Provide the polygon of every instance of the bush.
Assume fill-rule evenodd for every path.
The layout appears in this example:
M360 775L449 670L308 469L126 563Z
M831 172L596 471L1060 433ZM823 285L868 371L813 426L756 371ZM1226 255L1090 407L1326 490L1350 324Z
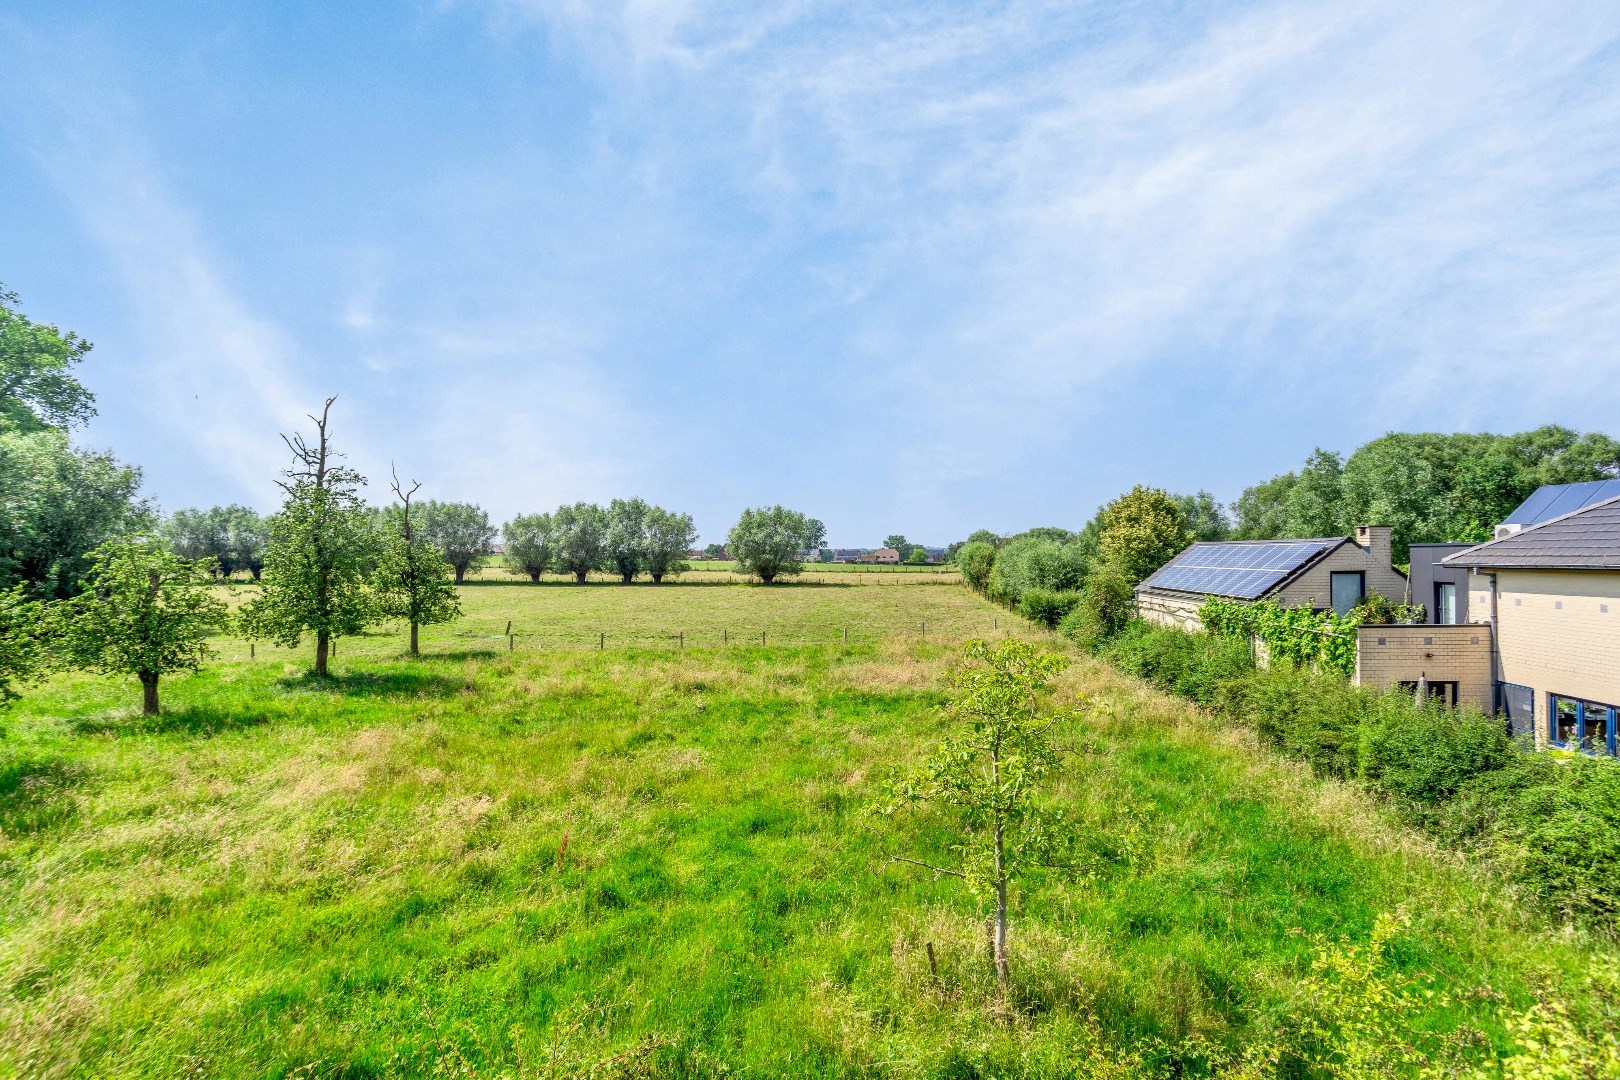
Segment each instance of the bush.
M1082 597L1078 592L1062 592L1038 588L1033 588L1025 591L1019 603L1019 611L1026 619L1054 629L1075 607Z
M1453 710L1434 703L1419 710L1409 693L1393 691L1380 697L1362 718L1357 753L1359 777L1387 794L1419 804L1436 805L1455 798L1473 777L1506 768L1517 751L1504 721L1472 710Z
M1134 590L1127 578L1113 566L1105 563L1095 567L1086 579L1077 605L1058 627L1060 631L1082 646L1090 648L1119 632L1132 621L1136 613Z
M985 591L988 587L997 552L993 544L981 541L971 541L961 546L956 555L956 560L965 583L976 590Z
M1220 700L1222 687L1247 676L1255 670L1253 658L1246 644L1232 639L1203 634L1190 634L1180 630L1135 620L1106 641L1100 650L1103 655L1131 673L1207 706L1215 706Z
M1036 536L1026 536L1012 541L996 552L994 563L989 576L989 591L992 596L1014 605L1019 603L1025 591L1032 589L1043 589L1056 592L1076 591L1085 579L1086 566L1084 557L1077 545Z

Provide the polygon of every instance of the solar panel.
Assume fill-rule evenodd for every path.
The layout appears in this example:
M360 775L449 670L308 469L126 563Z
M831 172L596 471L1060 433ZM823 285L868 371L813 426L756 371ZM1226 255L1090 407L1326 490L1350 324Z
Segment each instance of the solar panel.
M1558 485L1545 485L1539 488L1508 516L1503 523L1528 526L1547 521L1601 501L1620 496L1620 478Z
M1146 585L1172 590L1226 596L1241 599L1256 599L1328 547L1340 541L1334 538L1272 542L1207 542L1194 544L1149 578Z

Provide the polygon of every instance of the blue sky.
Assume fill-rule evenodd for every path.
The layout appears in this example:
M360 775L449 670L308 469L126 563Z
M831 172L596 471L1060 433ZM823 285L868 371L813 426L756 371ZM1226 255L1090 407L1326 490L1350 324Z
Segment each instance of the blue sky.
M373 4L23 3L0 9L0 276L32 316L77 329L97 343L83 373L102 410L82 439L140 464L164 508L241 501L272 509L283 432L332 392L339 445L373 478L396 462L435 498L477 500L496 516L630 494L693 512L705 539L720 539L742 505L782 502L824 519L834 544L874 544L890 531L941 544L979 527L1079 526L1102 501L1136 481L1230 497L1324 446L1346 450L1386 430L1519 430L1552 420L1620 435L1620 5L1609 3L930 4L564 0Z

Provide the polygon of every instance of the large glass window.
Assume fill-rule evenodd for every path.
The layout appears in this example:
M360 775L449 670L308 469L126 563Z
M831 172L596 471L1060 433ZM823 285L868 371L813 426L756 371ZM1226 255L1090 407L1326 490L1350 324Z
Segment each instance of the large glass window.
M1455 583L1445 582L1440 582L1435 585L1436 598L1435 611L1435 622L1444 625L1455 625L1457 621L1457 595Z
M1330 576L1330 587L1332 607L1335 613L1342 617L1346 615L1361 601L1365 594L1365 575L1361 572L1332 572Z
M1610 705L1550 694L1550 739L1556 745L1567 748L1578 748L1589 753L1614 755L1617 749L1616 710Z

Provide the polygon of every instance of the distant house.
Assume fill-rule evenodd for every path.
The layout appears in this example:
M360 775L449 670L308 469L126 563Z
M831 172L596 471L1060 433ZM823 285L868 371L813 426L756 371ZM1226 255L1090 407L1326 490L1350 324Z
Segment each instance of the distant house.
M927 557L929 563L934 564L944 563L946 561L947 553L945 548L925 547L924 551Z
M859 562L863 553L862 550L858 549L834 549L832 562L837 563L854 563Z
M1371 592L1397 600L1407 596L1407 577L1392 566L1392 531L1390 526L1357 526L1355 536L1287 540L1198 542L1191 545L1135 588L1139 613L1144 620L1193 629L1202 627L1198 609L1211 596L1250 602L1274 599L1286 606L1307 605L1346 614Z
M1533 735L1537 744L1620 757L1620 538L1620 485L1601 501L1586 501L1595 488L1586 484L1549 486L1538 491L1498 530L1499 538L1447 557L1444 566L1468 570L1469 609L1477 619L1487 620L1494 632L1487 638L1498 707L1516 731ZM1544 516L1572 503L1576 508L1549 518Z
M882 548L858 557L857 562L873 564L898 564L900 560L900 554L898 550L891 548Z

